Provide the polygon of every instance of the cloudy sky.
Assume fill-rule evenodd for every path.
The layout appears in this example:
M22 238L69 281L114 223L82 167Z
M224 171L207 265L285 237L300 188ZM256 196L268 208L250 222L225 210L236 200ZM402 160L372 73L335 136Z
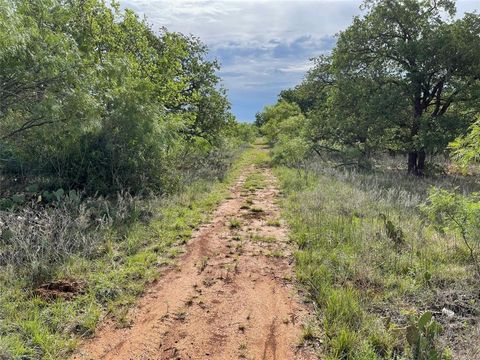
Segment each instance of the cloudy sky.
M208 45L211 57L219 60L222 66L220 74L228 91L233 110L238 120L252 121L256 112L260 110L267 104L274 103L279 91L299 83L310 64L309 59L330 51L335 43L335 34L348 26L354 16L360 13L359 6L362 0L261 0L257 1L245 0L120 0L122 7L127 7L145 16L155 29L165 26L170 30L198 36ZM459 13L480 9L480 0L457 0Z

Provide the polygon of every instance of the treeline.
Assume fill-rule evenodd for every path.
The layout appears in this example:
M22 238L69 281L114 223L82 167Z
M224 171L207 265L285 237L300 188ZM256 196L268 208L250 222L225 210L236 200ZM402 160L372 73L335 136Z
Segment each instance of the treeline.
M77 189L92 194L113 194L121 190L136 193L164 193L176 189L181 183L210 169L213 176L220 176L225 169L225 153L233 138L247 138L251 135L248 127L236 124L223 88L216 73L218 62L207 60L207 48L196 38L162 29L157 32L130 10L121 11L118 3L109 4L101 0L50 0L44 1L0 0L0 167L1 193L9 195L22 188L41 189Z
M352 24L338 36L337 44L330 55L317 58L301 84L280 93L278 103L257 114L257 123L275 147L278 161L300 163L304 158L313 154L335 154L346 164L369 167L373 155L380 153L401 154L407 157L406 167L409 173L419 175L425 174L427 156L445 154L451 142L472 130L476 137L470 144L474 144L478 138L478 119L480 103L480 16L476 13L468 13L459 18L455 17L455 2L448 0L439 1L425 0L366 0L363 4L364 15L355 17Z

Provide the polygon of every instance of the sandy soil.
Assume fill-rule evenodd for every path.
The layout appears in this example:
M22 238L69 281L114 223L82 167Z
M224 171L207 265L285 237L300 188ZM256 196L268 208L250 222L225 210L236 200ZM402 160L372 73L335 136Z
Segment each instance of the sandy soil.
M231 190L231 197L222 203L214 213L211 221L200 228L194 235L186 249L184 256L178 260L177 266L165 272L161 279L149 289L130 313L131 327L118 329L113 322L107 322L98 330L95 338L86 341L75 355L73 359L209 359L304 360L317 359L309 348L299 347L302 325L308 315L308 309L302 304L292 282L292 254L287 239L287 230L283 223L274 223L270 220L279 219L279 210L274 200L279 196L275 178L269 168L255 168L251 166L245 170ZM244 187L245 178L253 171L261 172L267 179L264 188L247 191ZM231 219L238 219L241 224L235 228L231 226Z

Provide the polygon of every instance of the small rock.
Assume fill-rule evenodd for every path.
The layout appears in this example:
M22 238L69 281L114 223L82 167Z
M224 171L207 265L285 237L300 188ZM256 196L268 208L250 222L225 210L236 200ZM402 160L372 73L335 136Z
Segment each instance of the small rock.
M442 311L441 309L443 316L444 314L447 318L451 318L456 314L453 311L446 308L442 308Z

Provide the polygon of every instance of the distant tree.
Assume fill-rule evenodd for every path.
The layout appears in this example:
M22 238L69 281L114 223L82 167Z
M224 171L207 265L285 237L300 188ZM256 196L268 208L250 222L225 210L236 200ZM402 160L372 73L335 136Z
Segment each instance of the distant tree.
M305 115L306 114L313 110L324 107L327 101L329 88L330 89L335 83L336 78L332 71L331 57L327 56L320 56L320 57L313 59L313 66L306 74L303 82L292 89L287 89L280 92L279 97L279 101L283 100L288 102L297 104Z
M272 106L266 106L263 111L263 112L256 116L261 117L262 123L261 131L266 137L271 145L275 144L280 134L286 129L281 126L287 119L294 118L299 120L298 127L301 127L301 123L303 120L303 116L299 107L297 104L286 102L288 101L281 101Z
M443 147L465 129L471 119L456 111L472 94L471 89L477 85L480 77L480 16L476 14L466 14L462 19L454 20L455 2L448 0L366 0L363 5L367 12L365 16L355 18L352 25L345 31L340 34L337 45L333 52L333 72L345 81L355 81L360 77L372 80L377 89L389 88L388 96L396 96L402 104L406 101L408 108L402 109L402 115L407 114L400 123L394 113L395 123L401 134L404 149L408 152L408 171L413 174L422 175L424 171L426 154L431 149ZM385 111L385 117L390 118L389 112Z

